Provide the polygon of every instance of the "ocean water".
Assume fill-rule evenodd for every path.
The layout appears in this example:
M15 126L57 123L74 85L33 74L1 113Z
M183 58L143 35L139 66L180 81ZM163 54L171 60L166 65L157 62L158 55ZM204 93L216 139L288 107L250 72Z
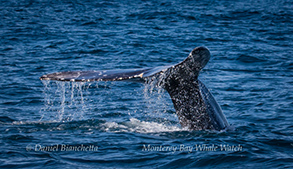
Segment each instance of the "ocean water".
M0 7L0 60L1 68L0 89L0 149L0 168L216 168L293 168L293 47L293 1L289 0L230 1L226 0L180 1L168 0L158 1L132 0L120 1L86 1L2 0ZM170 98L166 92L149 84L143 84L128 82L94 82L88 83L40 81L38 77L49 73L74 70L105 70L152 67L175 64L185 59L191 50L198 46L206 46L210 50L212 57L208 64L201 72L199 77L209 88L220 105L228 121L231 125L231 129L224 131L188 131L180 126Z

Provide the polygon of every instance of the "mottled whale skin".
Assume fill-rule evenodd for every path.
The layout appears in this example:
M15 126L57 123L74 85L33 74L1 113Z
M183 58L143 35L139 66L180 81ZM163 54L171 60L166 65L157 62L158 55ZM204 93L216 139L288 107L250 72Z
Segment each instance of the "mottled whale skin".
M175 65L169 66L162 66L153 68L135 69L111 70L102 71L104 70L92 71L74 71L54 73L41 76L40 79L43 80L74 81L79 82L102 81L120 81L124 80L138 82L143 82L156 81L156 85L162 87L169 93L181 126L190 130L225 130L229 125L219 105L213 96L207 88L198 78L200 70L207 64L210 58L210 53L208 49L204 47L197 47L192 50L188 57L183 61Z

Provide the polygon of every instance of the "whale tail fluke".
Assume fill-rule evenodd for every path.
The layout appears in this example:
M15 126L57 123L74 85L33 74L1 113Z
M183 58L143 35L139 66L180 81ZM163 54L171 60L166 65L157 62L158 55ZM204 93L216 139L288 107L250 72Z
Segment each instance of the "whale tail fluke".
M198 78L200 70L207 64L210 58L210 53L208 49L204 47L198 47L193 49L187 58L183 61L175 65L169 66L163 66L152 68L136 69L114 70L73 71L48 74L40 77L41 80L75 81L78 82L101 81L124 81L122 80L141 82L149 81L149 79L157 79L157 84L167 90L171 98L180 123L184 127L186 127L192 130L203 130L207 129L218 130L223 130L229 125L220 107L212 95L203 83Z

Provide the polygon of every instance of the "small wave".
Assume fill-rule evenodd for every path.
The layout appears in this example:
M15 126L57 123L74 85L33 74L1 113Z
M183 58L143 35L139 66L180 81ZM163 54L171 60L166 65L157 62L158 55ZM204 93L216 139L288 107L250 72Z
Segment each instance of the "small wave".
M5 123L11 123L15 121L17 121L7 116L0 116L0 122Z
M244 63L251 63L260 62L264 62L265 60L252 56L246 55L241 55L235 60L237 60Z

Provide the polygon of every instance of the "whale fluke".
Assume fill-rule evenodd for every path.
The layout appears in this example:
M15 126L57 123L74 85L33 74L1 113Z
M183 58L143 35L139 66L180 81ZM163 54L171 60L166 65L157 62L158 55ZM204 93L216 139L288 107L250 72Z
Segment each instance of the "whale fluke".
M46 75L40 77L41 80L75 81L77 82L98 81L120 81L124 80L140 82L144 82L156 79L158 81L157 86L163 87L169 94L171 98L179 120L181 125L191 130L222 130L228 127L229 125L220 107L208 89L198 78L200 70L207 64L210 58L210 53L208 49L204 47L198 47L193 49L187 58L183 61L175 65L169 66L162 66L153 68L135 69L113 70L82 71L74 71L54 73Z

